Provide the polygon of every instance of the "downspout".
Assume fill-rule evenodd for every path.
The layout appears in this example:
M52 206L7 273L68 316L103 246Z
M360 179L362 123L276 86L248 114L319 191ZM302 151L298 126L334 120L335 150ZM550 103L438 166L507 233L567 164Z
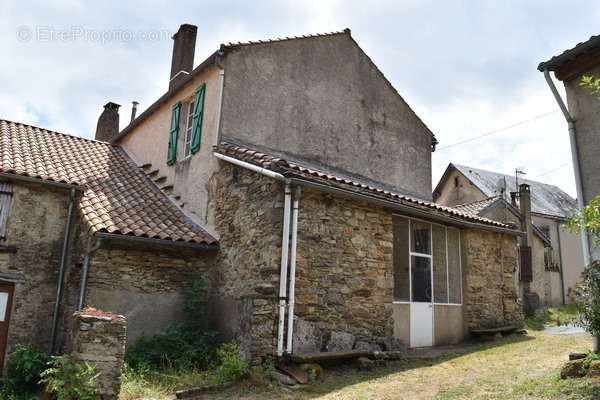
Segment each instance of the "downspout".
M218 61L217 64L219 66L218 89L218 98L217 100L218 104L215 119L214 130L213 143L213 147L219 146L220 136L220 124L222 107L223 97L224 84L225 70Z
M293 351L293 338L294 316L295 294L296 264L298 225L299 202L301 191L299 185L296 189L295 197L293 202L292 211L291 243L290 256L290 274L289 281L288 304L287 346L286 351L290 355Z
M560 233L560 227L559 223L556 223L557 240L560 266L560 277L561 281L562 299L562 304L565 305L566 303L565 282L564 277L563 259L562 254L561 240Z
M291 184L290 180L280 174L259 166L231 157L216 152L212 152L214 156L219 159L285 183L284 196L284 208L280 272L280 283L278 301L278 322L277 345L277 354L280 358L283 354L284 346L285 311L287 296L287 286L288 282L287 278L288 270L290 227L291 199Z
M585 204L583 196L582 182L581 177L579 159L577 148L575 122L570 114L553 81L548 69L544 69L543 73L547 83L568 124L569 137L576 185L578 209L580 210L584 208ZM587 231L582 228L581 231L581 241L585 268L590 265L590 252Z
M69 248L74 204L75 198L75 190L73 187L70 191L68 208L65 226L65 233L63 242L57 287L53 316L49 348L49 353L53 355L56 338L60 305L63 289L65 271L68 257Z
M79 297L78 306L77 310L82 310L83 306L89 271L89 267L91 258L94 252L99 249L102 243L102 239L97 238L93 245L88 245L85 256L83 264L81 280L80 287L80 292Z
M285 314L286 300L287 282L289 241L290 219L291 191L291 187L289 183L286 183L285 188L283 227L280 275L279 300L278 304L279 314L277 344L277 356L283 356L284 338Z

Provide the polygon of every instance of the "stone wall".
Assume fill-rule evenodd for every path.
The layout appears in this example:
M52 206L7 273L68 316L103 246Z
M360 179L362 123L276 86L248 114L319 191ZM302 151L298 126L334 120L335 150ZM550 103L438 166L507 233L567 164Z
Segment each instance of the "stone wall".
M41 348L47 348L49 343L61 252L64 236L69 194L65 189L52 189L47 186L35 184L14 183L12 205L7 224L6 240L0 248L0 280L14 284L13 307L9 323L8 352L18 343L30 343Z
M126 316L128 320L128 343L132 343L143 334L153 334L163 329L171 323L181 321L184 316L182 309L182 290L194 274L199 274L210 288L210 268L215 254L205 253L190 253L180 250L167 252L147 246L143 249L129 248L101 248L94 253L90 263L87 288L84 305L95 307Z
M357 346L373 346L393 336L392 300L393 294L393 245L392 214L384 209L367 204L332 196L312 190L303 190L300 202L296 287L296 304L295 308L296 322L294 351L305 352L327 350L347 350Z
M97 375L96 381L101 400L118 400L120 390L122 369L125 354L126 332L126 321L123 316L102 312L91 308L87 308L73 315L74 320L72 334L72 340L73 348L71 354L74 360L85 362L93 366Z
M516 237L493 232L471 229L461 230L461 242L463 277L463 299L466 324L468 329L496 327L519 323L524 319L518 299L516 280L517 262Z
M277 302L281 253L281 239L283 212L283 185L277 181L221 161L220 170L213 175L209 183L209 218L219 234L220 249L214 270L213 293L212 299L214 322L227 339L238 339L247 357L257 360L257 357L275 355L276 335Z

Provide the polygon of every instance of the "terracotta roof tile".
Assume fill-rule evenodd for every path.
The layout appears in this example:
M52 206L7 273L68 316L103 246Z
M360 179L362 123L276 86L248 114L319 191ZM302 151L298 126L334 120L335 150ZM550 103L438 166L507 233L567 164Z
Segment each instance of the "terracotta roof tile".
M223 142L217 147L217 152L229 156L279 172L285 175L292 175L309 176L329 185L334 184L344 185L368 195L382 197L395 202L419 207L424 209L476 223L504 228L513 229L508 225L462 211L458 209L441 205L390 191L383 188L361 182L355 179L323 171L318 168L289 161L273 156L265 154L230 143Z
M91 232L104 232L202 244L216 244L216 239L186 216L180 209L176 207L134 163L121 148L104 142L86 139L23 124L0 120L0 172L30 177L50 181L82 186L84 191L79 203L79 209Z

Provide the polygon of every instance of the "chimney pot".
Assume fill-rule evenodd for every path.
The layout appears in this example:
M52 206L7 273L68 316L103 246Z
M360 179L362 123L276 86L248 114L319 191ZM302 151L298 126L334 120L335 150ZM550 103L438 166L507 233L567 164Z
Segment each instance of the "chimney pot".
M98 120L95 136L95 140L105 141L109 142L117 136L119 132L119 112L118 112L120 105L112 102L108 102L108 103L104 105L104 109L100 116Z
M137 111L137 107L139 104L140 103L136 101L132 101L132 106L131 117L130 124L135 119Z
M186 76L192 71L193 67L197 30L197 26L189 24L183 24L172 38L174 40L173 47L172 59L169 86L169 90L179 81Z
M530 186L524 183L519 185L519 205L521 217L521 228L525 235L523 238L522 243L523 246L531 246L532 241L533 229L531 215L531 201Z

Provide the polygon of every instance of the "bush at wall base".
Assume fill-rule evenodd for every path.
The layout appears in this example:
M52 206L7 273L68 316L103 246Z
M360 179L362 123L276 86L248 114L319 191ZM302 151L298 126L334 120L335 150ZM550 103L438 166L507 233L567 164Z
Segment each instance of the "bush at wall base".
M46 390L58 400L97 400L98 394L96 383L97 375L93 366L83 362L73 360L69 354L61 356L53 357L50 368L46 369L42 374L42 378L41 383L45 385Z

